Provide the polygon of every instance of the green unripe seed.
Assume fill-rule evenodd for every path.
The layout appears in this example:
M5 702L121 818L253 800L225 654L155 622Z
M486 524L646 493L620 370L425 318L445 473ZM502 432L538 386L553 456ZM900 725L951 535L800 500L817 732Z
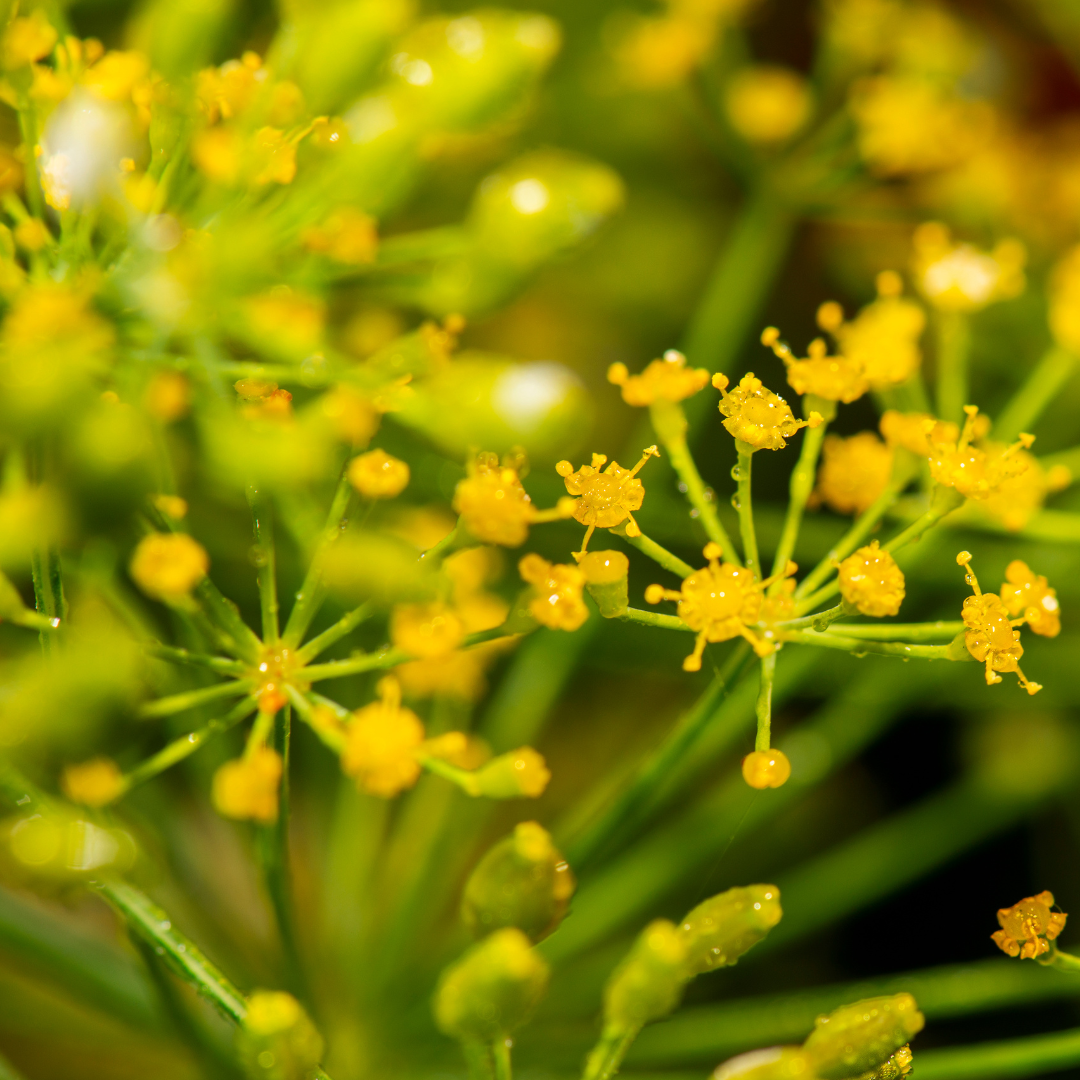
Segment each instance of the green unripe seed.
M668 920L656 920L642 931L629 954L614 972L606 985L604 995L604 1033L619 1034L635 1032L647 1023L669 1013L679 1002L686 979L686 944L680 930Z
M824 1080L847 1080L878 1069L887 1063L890 1057L924 1027L925 1019L911 994L902 993L894 995L870 998L838 1009L817 1019L814 1030L803 1045L812 1060L816 1074Z
M528 938L517 928L506 928L497 931L476 945L444 971L435 993L434 1012L437 1025L444 1033L458 1039L490 1042L504 1038L527 1021L543 996L548 983L549 971L547 964L532 948Z
M752 885L730 889L703 902L686 915L680 928L686 944L688 974L693 975L735 964L742 955L764 938L782 917L778 889L772 885Z
M255 1080L305 1080L321 1059L324 1047L323 1040L299 1002L289 993L274 991L257 991L249 998L247 1015L237 1035L237 1048L247 1076Z
M563 918L575 887L575 881L568 865L554 846L549 833L535 822L523 822L516 827L513 834L493 846L479 862L466 884L462 906L463 921L477 937L505 927L517 927L535 942L550 934Z

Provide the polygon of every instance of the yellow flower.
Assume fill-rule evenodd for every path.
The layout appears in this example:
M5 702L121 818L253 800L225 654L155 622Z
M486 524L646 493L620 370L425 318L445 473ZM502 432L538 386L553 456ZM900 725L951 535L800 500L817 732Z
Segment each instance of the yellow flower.
M756 450L761 449L779 450L786 446L786 439L791 437L803 426L817 427L823 420L819 413L813 411L809 420L796 420L790 408L784 400L769 390L751 372L744 376L736 388L730 394L726 391L729 381L725 375L718 373L713 376L712 383L723 395L718 409L726 418L722 424L734 438L749 445Z
M162 513L177 521L181 520L188 514L188 504L186 500L178 496L163 494L159 494L152 498L153 505Z
M214 774L212 786L212 800L219 813L230 818L270 823L278 819L279 791L283 768L282 758L274 749L264 746L257 746L241 758L225 763Z
M191 395L191 387L187 378L178 372L162 371L154 375L149 382L143 394L143 405L152 416L164 423L170 423L185 417L190 409Z
M642 506L645 491L636 474L652 456L660 457L656 445L644 449L642 459L629 471L613 460L602 473L600 470L608 460L606 455L593 453L591 465L574 470L571 462L564 460L557 463L556 470L564 479L567 491L573 496L578 496L572 510L573 518L588 527L581 548L574 556L578 561L585 555L590 538L597 527L610 528L627 522L626 531L628 536L640 536L640 529L631 514Z
M457 649L443 655L404 663L394 669L406 695L411 698L425 698L435 696L442 696L473 703L481 698L487 690L486 671L509 646L505 640L487 642L465 649Z
M839 580L841 594L845 603L855 607L862 614L876 617L893 616L897 614L905 595L905 577L890 553L881 549L876 539L869 544L859 549L840 563Z
M1046 577L1034 574L1024 561L1014 560L1005 569L1006 582L1002 584L1000 591L1001 599L1009 615L1015 618L1021 615L1033 632L1042 636L1055 637L1060 633L1060 607L1055 590L1049 587Z
M1051 892L1045 891L1035 896L1027 897L1010 907L998 911L997 916L1001 929L991 935L993 941L1009 956L1034 959L1048 952L1050 948L1048 943L1056 939L1065 926L1067 917L1066 913L1050 911L1056 903Z
M918 342L926 323L925 313L916 303L901 296L902 284L899 275L887 270L877 276L878 299L863 308L852 321L845 323L841 306L834 302L823 303L817 314L819 326L834 336L843 355L860 364L872 390L883 390L902 384L918 371L922 362Z
M1046 470L1035 456L1022 449L1013 450L1010 456L1010 474L1001 479L993 491L980 502L980 508L1001 521L1005 528L1014 531L1021 530L1042 507L1048 495L1072 484L1072 473L1066 466L1058 465ZM1002 444L986 441L980 447L992 459L1000 460L1008 448ZM1015 474L1011 473L1012 467L1018 470Z
M931 474L935 481L953 488L966 497L983 501L1000 493L1005 483L1021 475L1028 467L1027 461L1017 455L1020 450L1030 448L1035 436L1021 432L1017 443L1001 449L999 444L986 444L986 448L973 447L970 443L980 429L977 406L964 406L967 419L956 443L937 441L937 432L931 427L932 450L928 460Z
M68 766L64 769L61 784L64 793L71 801L93 807L104 806L119 797L125 791L125 782L122 773L114 761L105 757L98 757L82 763Z
M288 137L285 132L277 128L266 126L256 131L253 137L250 152L252 160L252 179L255 184L261 186L273 183L287 185L294 179L296 171L296 139Z
M652 361L640 374L631 376L625 364L617 363L610 365L607 374L608 381L621 388L621 396L626 403L633 406L647 406L658 400L676 402L686 399L701 390L710 381L707 369L694 369L686 367L686 357L675 349L666 350L662 359Z
M40 251L52 241L52 236L45 224L37 218L26 218L14 228L14 237L19 246L32 253Z
M391 640L395 646L418 658L431 658L445 655L460 645L465 636L465 628L459 616L447 605L439 601L426 603L396 605L391 615L390 630Z
M380 449L374 449L352 459L347 470L348 479L354 488L364 497L372 499L386 499L393 498L400 494L408 484L410 477L409 466L404 462L387 454Z
M49 55L55 46L58 36L57 32L50 24L44 12L39 9L32 11L29 16L14 18L7 27L0 45L0 56L4 68L11 70L17 69Z
M725 90L724 99L727 116L733 128L748 142L766 145L783 143L804 127L813 110L813 98L806 79L799 73L787 68L771 65L754 65L742 69L734 74Z
M389 799L414 785L421 771L416 754L424 740L424 728L416 714L400 705L400 685L391 675L380 680L378 688L381 700L370 704L354 712L346 730L346 745L341 757L343 772L356 779L359 787L370 794Z
M358 266L374 262L378 247L377 223L373 218L352 207L344 207L330 214L322 225L309 227L302 234L302 243L309 250L323 254L346 265Z
M742 763L742 774L747 784L756 789L779 788L790 778L791 768L788 758L780 750L770 749L766 751L755 751L745 757Z
M357 390L345 384L338 384L322 397L319 403L322 413L329 421L341 440L355 447L367 445L379 428L382 414L373 401Z
M789 561L783 573L759 582L749 570L729 563L720 563L721 548L711 541L703 550L709 565L684 579L680 591L669 590L657 585L650 585L645 592L645 601L654 605L663 599L678 600L677 615L690 629L698 633L694 651L683 661L683 670L700 671L702 653L707 642L719 642L742 636L750 643L758 656L768 656L776 647L769 632L762 636L753 628L759 623L764 590L778 580L789 577L796 572L796 565Z
M920 226L914 232L913 272L919 289L930 303L942 311L969 312L980 310L993 302L1018 296L1025 287L1024 267L1026 260L1026 248L1017 240L1001 240L989 254L969 244L954 244L947 226L931 221Z
M832 435L826 436L822 449L822 461L813 498L815 502L823 502L839 514L859 514L866 510L886 489L892 472L894 452L872 432L862 432L848 438Z
M215 123L222 119L230 119L245 111L266 77L261 58L255 52L245 52L240 60L230 60L219 67L206 69L198 73L196 81L196 93L198 102L210 123Z
M211 181L231 186L235 184L239 178L242 162L242 136L233 126L223 125L201 130L193 136L190 147L191 157L197 167Z
M243 314L246 325L253 334L279 347L302 354L316 350L321 346L326 317L326 304L320 298L297 289L279 285L261 293L245 298L243 302Z
M900 446L921 457L929 457L936 444L956 443L960 433L960 427L950 421L941 421L926 413L902 413L896 410L887 410L881 417L879 428L887 444L893 448Z
M523 580L532 585L533 596L529 603L529 612L539 623L552 629L572 631L581 626L588 618L588 610L584 603L582 596L586 575L576 566L550 563L537 554L531 552L519 562L519 571Z
M1010 621L1008 611L1001 597L993 593L983 593L970 566L971 554L963 550L957 557L957 563L965 568L967 582L972 586L974 594L965 599L962 611L963 622L968 628L965 634L965 645L975 660L985 664L985 677L988 685L1002 682L998 672L1016 672L1020 683L1031 696L1042 688L1040 684L1028 681L1019 667L1019 660L1023 654L1019 630L1013 628L1027 621L1023 617Z
M135 88L148 77L150 70L149 58L137 51L109 51L84 72L81 82L100 98L111 101L121 102L131 99Z
M189 595L191 591L207 574L209 567L209 558L204 548L190 536L182 533L151 533L139 542L131 559L130 574L141 590L149 596L167 602L179 600Z
M514 547L520 546L527 538L529 525L537 522L555 520L568 516L572 504L570 500L561 500L557 508L545 512L536 509L521 482L517 469L507 462L500 466L498 456L490 452L482 452L466 466L468 475L456 485L453 507L461 515L464 525L475 538L485 543Z
M808 359L802 360L795 358L789 346L779 340L779 329L770 326L762 333L761 342L772 349L786 366L788 382L797 393L813 395L826 400L850 403L863 395L869 389L861 360L847 356L828 357L826 342L819 337L810 343Z

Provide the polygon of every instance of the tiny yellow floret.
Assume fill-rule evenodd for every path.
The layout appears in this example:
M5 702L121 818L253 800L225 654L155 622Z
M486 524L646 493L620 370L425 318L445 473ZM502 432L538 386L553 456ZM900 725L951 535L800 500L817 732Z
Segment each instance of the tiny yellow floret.
M1014 618L1021 615L1034 633L1048 637L1056 637L1060 632L1060 606L1054 589L1049 587L1046 577L1034 574L1024 561L1014 560L1005 569L1006 582L1002 584L1000 591L1001 599L1010 616Z
M822 448L822 463L819 469L816 489L812 498L815 503L824 503L839 514L859 514L869 508L887 488L893 467L893 451L872 432L862 432L848 438L834 435L826 436Z
M905 580L902 572L890 553L880 548L878 541L874 540L870 544L859 549L840 563L839 572L840 592L845 603L855 607L862 614L875 617L895 616L898 612L905 595Z
M930 222L917 227L913 238L914 248L913 271L918 287L929 302L942 311L967 313L981 310L993 302L1018 296L1025 286L1024 267L1026 260L1026 250L1019 240L1001 240L989 254L965 243L955 244L947 227L937 222Z
M278 817L279 791L283 768L282 758L274 749L264 746L257 746L240 758L223 764L215 773L212 786L212 800L219 813L230 818L268 823L274 822Z
M370 794L383 798L391 798L415 784L422 770L416 757L425 736L423 724L414 712L401 706L399 684L391 675L380 680L378 688L381 699L355 711L346 729L346 744L341 757L342 769L348 775L355 778L359 787Z
M418 658L432 658L446 655L459 646L465 637L465 627L459 615L448 605L440 601L398 605L393 610L390 623L391 640L395 646Z
M63 793L73 802L92 807L104 806L119 797L125 791L125 781L117 764L111 758L97 757L82 763L68 766L64 769L61 782Z
M792 436L801 428L806 426L817 427L823 420L815 411L809 420L796 420L790 408L784 400L768 389L751 372L744 376L734 390L727 392L728 380L721 372L713 376L712 384L723 393L718 409L726 418L722 424L733 437L757 450L762 449L779 450L786 446L786 439Z
M849 403L864 395L869 387L862 359L847 355L829 356L824 338L817 338L810 342L807 359L797 359L788 345L779 339L779 330L769 327L763 333L761 339L785 365L789 384L800 395L810 394L825 400Z
M167 602L178 601L189 595L191 591L207 574L209 567L209 558L204 548L190 536L182 533L152 533L141 540L135 550L130 563L131 576L142 591L153 598Z
M531 552L520 561L519 569L522 579L532 586L533 596L529 603L529 612L540 624L552 629L571 631L578 629L587 619L588 611L582 596L586 579L584 573L576 566L552 563Z
M930 457L936 445L956 444L960 434L959 426L949 421L941 421L927 413L902 413L896 410L886 410L879 422L879 429L889 447L902 447L919 457Z
M400 494L409 483L410 469L406 463L386 453L380 449L374 449L352 459L349 465L347 474L350 482L357 492L369 499L390 499Z
M1005 483L1021 475L1028 467L1028 462L1018 456L1020 450L1029 449L1035 438L1022 432L1017 442L1007 447L989 443L977 447L971 444L982 428L977 406L967 404L964 408L967 419L956 443L936 441L936 431L930 431L932 448L928 459L931 475L936 482L953 488L966 497L977 500L986 500L1000 493Z
M993 941L1009 956L1034 959L1050 951L1049 943L1057 938L1066 925L1067 913L1050 911L1056 903L1051 892L1044 891L1034 896L1025 898L1010 907L998 910L997 917L1001 928L991 935Z
M768 146L785 142L804 127L813 109L813 98L807 81L799 72L783 67L763 64L746 67L734 74L725 91L724 100L727 116L733 128L748 142Z
M747 784L756 789L779 788L789 779L791 772L790 760L780 751L774 748L764 751L755 751L747 755L742 761L742 774Z
M608 381L621 388L623 401L632 406L648 406L659 400L679 402L695 394L709 383L709 372L705 369L693 369L686 366L686 357L675 349L666 350L662 359L653 360L639 375L630 375L625 364L615 363L610 366L607 373Z

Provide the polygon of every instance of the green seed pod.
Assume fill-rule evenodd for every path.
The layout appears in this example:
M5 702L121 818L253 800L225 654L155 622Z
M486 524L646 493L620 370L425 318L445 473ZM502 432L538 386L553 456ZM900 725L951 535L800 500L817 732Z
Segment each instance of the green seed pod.
M471 774L470 794L497 799L530 797L535 798L543 793L551 775L542 756L530 747L522 747L516 750L496 757Z
M606 618L614 618L623 614L628 608L628 577L629 561L624 553L614 550L589 552L578 564L586 579L586 587L599 608L601 615Z
M550 934L562 920L575 887L575 881L568 865L554 846L549 833L535 822L523 822L516 826L514 833L491 848L476 866L466 885L462 905L462 916L467 926L478 937L504 927L517 927L535 943Z
M247 1015L237 1034L237 1047L247 1076L255 1080L305 1080L321 1060L324 1047L322 1038L298 1001L288 993L276 991L257 991L249 998Z
M688 972L693 975L735 964L742 955L765 937L780 920L782 913L779 900L779 891L774 885L752 885L730 889L703 902L686 915L680 928L686 944Z
M446 1034L462 1040L478 1040L489 1042L503 1038L526 1022L545 993L549 976L548 965L532 948L527 937L517 928L506 928L497 931L473 947L443 973L436 991L433 1006L437 1026Z
M677 927L668 920L656 920L642 931L630 952L608 980L604 993L604 1031L609 1034L623 1034L635 1032L647 1023L669 1013L679 1002L687 977L685 939Z
M906 1043L924 1027L925 1019L911 994L901 993L896 995L871 998L834 1010L831 1014L818 1017L814 1030L804 1043L804 1048L811 1058L816 1074L824 1080L847 1080L878 1069L887 1063L891 1055Z
M797 1046L778 1046L748 1052L731 1059L720 1066L713 1072L713 1080L812 1080L812 1065L804 1050Z

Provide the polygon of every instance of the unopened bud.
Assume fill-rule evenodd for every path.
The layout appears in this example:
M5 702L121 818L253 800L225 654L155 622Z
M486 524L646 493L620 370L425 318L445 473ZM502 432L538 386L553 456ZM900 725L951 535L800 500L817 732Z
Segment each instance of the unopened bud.
M579 563L579 568L585 575L587 589L599 608L601 615L606 618L614 618L624 613L628 606L628 577L629 561L624 553L613 550L589 552Z
M298 1001L289 993L274 991L256 991L249 997L247 1014L237 1036L237 1044L247 1077L257 1080L305 1080L320 1062L324 1047L322 1038Z
M504 927L517 927L535 943L550 934L563 918L576 884L570 868L552 842L550 834L535 822L524 822L516 826L514 833L491 848L476 866L466 885L462 905L463 919L477 937Z
M644 1024L668 1014L679 1002L686 979L686 943L679 929L668 920L656 920L642 931L629 954L611 976L604 990L604 1031L613 1034L637 1032Z
M713 1073L713 1080L808 1080L812 1076L811 1065L808 1057L800 1046L776 1046L744 1053L720 1065Z
M535 798L542 794L546 787L551 775L542 756L530 747L523 747L494 758L472 774L471 794L497 799L529 797Z
M885 1065L893 1054L923 1028L925 1019L911 994L900 994L871 998L838 1008L829 1014L818 1017L814 1030L804 1043L804 1048L811 1058L816 1075L825 1080L847 1080L878 1069Z
M685 916L680 929L686 944L688 973L695 975L718 968L735 964L742 955L764 938L782 917L778 889L772 885L752 885L733 888L704 901Z
M435 994L434 1011L437 1026L446 1034L459 1039L491 1041L505 1037L527 1021L546 991L549 975L548 965L532 948L527 937L517 928L505 928L495 932L475 946L443 973Z

